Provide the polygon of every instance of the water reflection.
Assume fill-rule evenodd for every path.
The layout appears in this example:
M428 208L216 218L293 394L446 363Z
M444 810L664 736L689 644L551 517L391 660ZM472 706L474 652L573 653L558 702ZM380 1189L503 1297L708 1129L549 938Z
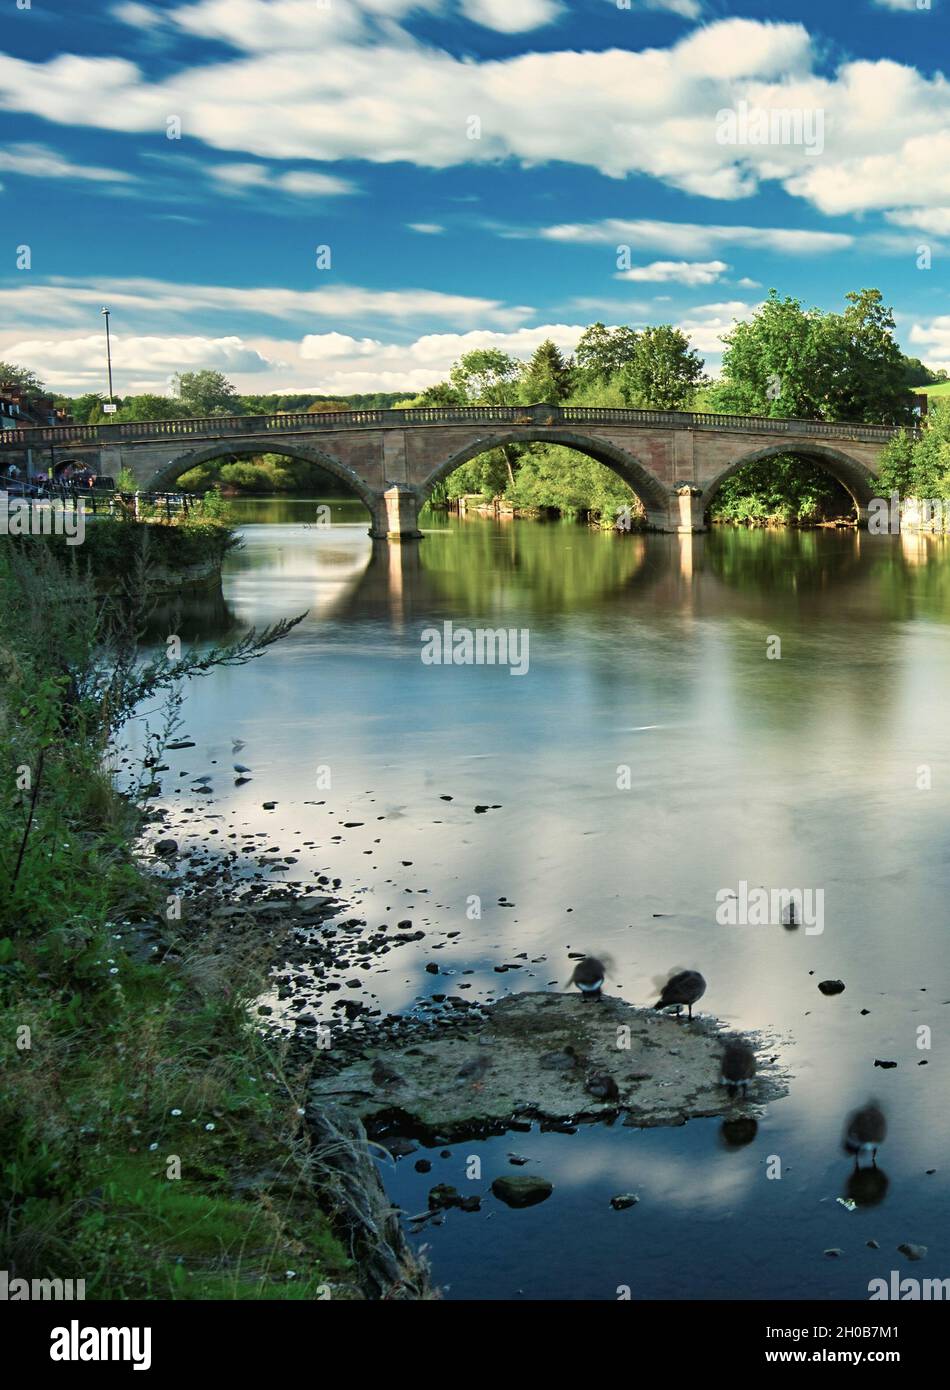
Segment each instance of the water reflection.
M460 1147L427 1178L402 1159L388 1182L400 1205L417 1212L434 1180L464 1185L466 1153L482 1155L487 1188L517 1146L556 1184L552 1199L532 1211L452 1214L428 1240L436 1278L459 1296L611 1297L626 1282L638 1296L863 1297L880 1264L867 1240L886 1250L947 1224L950 1194L938 1161L950 1137L944 1060L917 1047L921 1025L940 1037L950 986L941 904L950 888L945 693L950 681L950 562L943 537L910 546L904 537L716 530L704 536L603 536L576 525L433 520L421 545L375 546L353 508L327 530L312 526L315 503L279 502L274 521L244 525L245 548L227 560L223 611L191 615L205 637L308 610L308 618L261 662L195 682L184 712L196 749L171 756L164 786L171 806L186 804L178 772L213 775L212 792L179 832L185 841L215 827L297 860L268 871L277 882L339 875L355 911L373 926L410 917L426 937L368 971L358 997L380 1011L399 1011L466 985L469 999L564 985L571 950L609 949L618 969L609 987L634 1002L652 1002L652 978L676 961L700 967L709 984L701 1006L736 1030L764 1029L794 1076L790 1096L763 1115L647 1132L588 1126L574 1136L532 1133ZM420 660L420 629L441 620L530 630L530 672L517 680L501 667L426 667ZM824 932L715 924L716 894L741 882L825 891ZM893 1121L887 1178L841 1173L842 1108L874 1081ZM241 738L254 781L238 788L216 770L231 765L230 739ZM642 1200L625 1213L610 1209L611 1195L636 1190ZM841 978L845 993L825 998L817 983ZM313 994L313 1012L334 1017L325 995ZM317 768L330 767L333 787L317 791ZM875 1058L895 1059L897 1068L874 1071ZM442 975L425 971L435 949Z

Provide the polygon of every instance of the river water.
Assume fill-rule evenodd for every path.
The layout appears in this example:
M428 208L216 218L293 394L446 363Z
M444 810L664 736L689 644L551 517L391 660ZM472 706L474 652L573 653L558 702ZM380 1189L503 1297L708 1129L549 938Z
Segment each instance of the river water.
M261 660L192 683L182 729L198 746L169 756L168 804L182 806L179 772L214 777L204 810L223 828L295 859L273 881L339 877L343 897L372 927L410 917L426 938L372 963L358 997L384 1012L410 1011L436 991L487 1000L515 990L564 986L571 950L607 950L618 965L609 989L638 1004L655 999L654 980L678 965L700 968L709 982L701 1007L734 1029L766 1031L791 1076L789 1096L771 1105L752 1136L707 1119L669 1130L584 1125L576 1134L522 1133L413 1154L380 1169L393 1201L415 1214L435 1181L487 1194L493 1176L538 1171L555 1184L544 1205L513 1212L486 1195L480 1213L455 1212L417 1237L447 1298L654 1298L868 1298L868 1280L889 1275L950 1278L948 1137L950 805L950 556L945 539L719 529L699 537L601 535L578 525L430 517L419 546L372 543L360 504L334 501L332 526L315 525L316 501L236 502L244 547L227 561L222 602L189 607L180 629L207 641L306 611L305 621ZM717 895L742 883L823 890L823 932L716 923ZM530 660L523 676L496 665L424 665L421 631L445 623L528 632ZM852 1165L839 1148L844 1115L873 1094L885 1105L891 1128L862 1206L846 1207ZM926 1244L927 1259L909 1266L900 1243ZM632 1190L639 1204L616 1212L609 1198ZM233 786L233 760L251 767L251 781ZM846 991L825 998L817 982L840 978ZM481 1158L482 1181L466 1179L469 1156Z

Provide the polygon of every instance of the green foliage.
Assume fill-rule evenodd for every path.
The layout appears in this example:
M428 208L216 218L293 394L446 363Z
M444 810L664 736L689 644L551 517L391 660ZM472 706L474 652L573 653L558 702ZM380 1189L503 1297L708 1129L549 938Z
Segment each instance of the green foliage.
M746 466L727 479L714 499L710 511L714 519L734 522L797 525L809 525L821 520L853 515L853 500L843 487L823 469L812 462L794 457L774 456Z
M635 514L642 509L633 492L616 473L589 457L574 450L555 445L538 444L530 446L522 459L514 485L507 489L506 498L520 508L541 507L554 507L567 516L586 511L607 519L615 518L621 508L630 508Z
M792 297L780 298L774 289L750 321L739 323L726 336L721 380L706 395L712 409L730 413L898 424L909 418L911 404L907 388L905 362L894 337L894 317L876 288L847 294L844 313L825 313L815 308L808 310Z
M299 494L331 497L353 495L347 485L334 475L307 460L299 459L286 455L269 453L241 458L227 456L201 464L189 470L177 479L176 486L187 492L202 493L223 486L247 494Z
M0 950L0 1135L0 1267L21 1278L83 1277L88 1298L314 1298L330 1282L343 1297L353 1294L351 1266L321 1210L318 1172L300 1117L307 1076L290 1068L285 1049L254 1032L245 1007L265 977L257 931L216 928L199 901L175 925L164 918L164 887L142 875L128 847L140 824L134 800L116 793L106 767L116 729L154 695L207 668L208 653L184 653L182 663L140 663L134 649L134 625L118 632L82 571L66 572L36 543L0 550L0 603L18 618L0 637L0 739L4 788L0 801L0 875L4 881ZM168 1156L181 1158L181 1180L169 1180ZM154 764L161 738L147 734Z
M181 418L188 416L188 411L184 403L180 400L152 394L145 394L126 398L122 403L119 410L111 417L114 423L134 422Z
M450 372L450 382L466 404L512 405L518 402L518 388L522 371L522 363L511 355L496 349L475 349L463 355L453 366Z
M635 408L666 410L682 410L690 407L696 390L703 378L704 362L691 347L685 334L668 324L646 328L638 334L629 359L620 374L621 389L626 401Z
M578 384L581 388L607 385L621 377L633 358L637 341L637 333L628 326L624 325L611 329L598 321L586 329L579 339L575 355L575 359L578 375Z
M567 397L571 389L573 373L553 340L545 340L537 349L524 370L521 383L521 398L526 403L559 403Z
M238 415L243 413L242 403L232 383L220 372L208 369L190 372L177 373L173 378L180 408L185 415L199 418L217 415Z
M43 383L34 372L19 365L4 361L0 361L0 384L10 384L18 387L26 398L46 394L46 389Z

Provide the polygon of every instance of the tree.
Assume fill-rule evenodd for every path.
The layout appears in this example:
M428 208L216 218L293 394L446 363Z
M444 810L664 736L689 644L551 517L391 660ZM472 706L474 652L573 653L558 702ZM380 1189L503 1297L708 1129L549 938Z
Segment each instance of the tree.
M630 326L622 325L615 328L608 328L600 321L589 326L580 337L575 354L575 358L578 374L584 384L600 383L605 385L622 374L634 357L638 335Z
M703 377L704 362L691 347L687 335L668 324L645 328L638 336L633 356L622 371L621 382L625 397L631 404L643 408L674 410L688 408Z
M5 361L0 361L0 384L16 386L27 397L43 395L47 392L44 384L33 371Z
M901 423L909 418L911 404L906 375L905 360L894 337L895 323L892 309L885 305L880 290L864 289L846 295L847 306L843 315L827 314L819 323L819 342L827 351L818 353L825 380L823 407L826 418L867 422Z
M466 403L477 404L510 405L517 403L517 388L522 372L522 363L516 358L498 349L474 349L461 357L450 370L450 381Z
M523 373L521 385L521 398L526 403L560 403L570 392L573 373L555 343L549 339L539 345Z
M897 424L909 418L910 404L904 360L894 338L894 318L877 289L848 293L843 314L804 309L800 301L789 297L781 299L773 288L752 319L738 324L724 337L723 378L709 392L711 408L733 413Z
M180 400L147 393L141 395L127 398L112 418L117 422L151 421L164 419L183 418L187 413Z
M445 408L464 404L465 398L463 392L455 385L450 382L443 381L432 384L412 399L412 405L422 407L428 406Z
M233 384L220 372L208 369L193 372L177 373L172 380L181 405L187 415L195 417L236 414L242 413L242 403Z
M67 410L72 416L75 422L81 424L91 424L100 423L107 418L101 409L104 399L100 393L88 393L76 398L63 397L56 402L57 407Z
M461 357L450 370L450 381L466 403L501 405L511 405L517 403L518 387L523 367L518 359L497 349L475 349ZM503 459L509 484L514 484L514 461L517 455L511 445L502 445L499 451ZM494 477L490 463L486 471Z

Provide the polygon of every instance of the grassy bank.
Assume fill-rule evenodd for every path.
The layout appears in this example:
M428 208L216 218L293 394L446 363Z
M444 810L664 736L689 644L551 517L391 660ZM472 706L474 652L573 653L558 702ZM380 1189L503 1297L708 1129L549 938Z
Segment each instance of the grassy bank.
M0 639L0 739L3 791L0 801L0 1043L4 1081L1 1094L0 1265L12 1278L85 1278L87 1298L300 1298L358 1296L356 1272L326 1214L333 1207L333 1189L303 1126L307 1073L247 1025L246 1003L258 990L262 968L253 938L190 918L186 907L140 868L129 847L142 822L135 798L118 794L106 769L110 743L144 690L174 692L177 674L162 666L141 667L116 616L105 614L89 576L55 565L43 547L27 541L0 549L0 601L11 620Z

